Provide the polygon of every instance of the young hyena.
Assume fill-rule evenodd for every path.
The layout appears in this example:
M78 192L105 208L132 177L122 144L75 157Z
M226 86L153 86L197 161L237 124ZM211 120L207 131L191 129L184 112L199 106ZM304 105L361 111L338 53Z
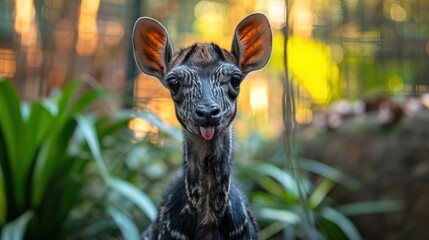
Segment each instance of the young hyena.
M146 17L137 20L134 27L133 40L135 58L139 67L144 73L156 77L170 92L175 108L177 118L184 128L183 157L183 170L180 176L176 177L167 191L156 219L143 235L143 239L194 239L198 240L225 239L257 239L257 225L243 195L238 189L232 178L233 136L232 124L237 110L237 100L241 83L249 72L263 68L270 58L272 45L272 35L269 22L263 14L255 13L243 19L236 28L230 52L213 43L198 43L174 53L167 30L156 20Z

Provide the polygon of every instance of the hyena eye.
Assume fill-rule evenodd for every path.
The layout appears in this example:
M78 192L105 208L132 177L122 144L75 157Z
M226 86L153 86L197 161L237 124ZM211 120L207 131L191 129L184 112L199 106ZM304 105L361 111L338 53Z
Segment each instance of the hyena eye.
M177 91L179 90L180 84L178 80L176 78L172 77L167 80L167 85L168 83L169 88L173 94L178 92Z
M242 79L241 75L237 74L235 74L231 76L231 84L233 88L238 89L240 85Z

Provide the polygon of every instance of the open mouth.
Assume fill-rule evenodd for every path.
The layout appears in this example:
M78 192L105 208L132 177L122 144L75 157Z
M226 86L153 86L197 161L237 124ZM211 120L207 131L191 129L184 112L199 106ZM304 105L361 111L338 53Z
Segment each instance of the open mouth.
M215 126L212 126L202 127L201 126L199 127L201 135L206 141L207 139L207 141L212 139L214 135L215 131Z

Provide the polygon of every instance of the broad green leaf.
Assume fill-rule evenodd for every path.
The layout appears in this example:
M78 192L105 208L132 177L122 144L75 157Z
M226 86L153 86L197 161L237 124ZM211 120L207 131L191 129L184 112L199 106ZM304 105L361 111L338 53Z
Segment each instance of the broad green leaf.
M1 240L22 240L24 237L27 225L33 216L33 212L27 211L22 215L18 218L13 221L6 224L3 228L1 235Z
M73 119L69 118L62 124L52 124L49 134L47 134L47 138L42 143L39 151L37 152L36 161L34 168L33 180L31 183L33 188L32 203L36 205L40 204L44 193L51 184L51 181L57 181L54 177L55 173L61 175L62 173L58 172L62 165L66 164L70 159L67 152L69 144L76 129L76 123Z
M79 115L75 118L77 119L79 128L85 139L95 160L101 175L106 182L107 182L110 177L102 156L99 142L97 134L95 130L94 120L87 116L81 115Z
M296 201L296 197L288 192L286 190L281 184L270 177L263 176L255 179L263 188L264 190L274 196L276 196L285 201L285 202Z
M1 227L4 223L6 219L6 210L7 212L6 206L7 208L6 199L6 195L4 183L4 177L1 165L0 163L0 225ZM1 147L0 149L1 151Z
M319 205L327 195L332 188L335 184L335 182L329 179L323 179L321 183L317 186L311 195L308 201L310 208L317 208Z
M260 230L258 234L260 240L264 240L269 239L279 232L283 230L289 224L282 221L275 221L275 222L271 224L263 229Z
M11 82L4 79L0 81L0 107L1 111L0 118L0 131L3 137L3 143L5 147L5 152L2 154L1 163L4 173L8 172L9 179L5 179L5 182L10 186L6 189L10 189L14 192L7 193L12 195L16 202L12 203L19 206L23 206L23 198L24 192L22 187L17 187L23 185L23 179L19 177L21 174L22 169L21 165L21 161L19 161L20 143L20 139L24 137L23 135L22 120L20 105L20 101L17 93Z
M95 102L101 98L107 95L107 92L104 91L91 89L91 90L86 91L83 95L79 97L73 107L73 112L77 113L85 110Z
M272 177L278 181L280 183L289 191L295 196L298 198L299 195L298 192L296 181L292 178L290 174L271 164L269 164L263 163L265 164L260 164L254 167L255 170L264 174Z
M123 196L128 200L132 202L138 206L147 216L151 221L155 220L156 214L156 207L149 198L144 192L140 190L130 183L119 179L111 178L107 184L115 191Z
M405 206L403 201L397 200L387 200L383 201L371 201L354 203L343 205L336 207L336 210L347 216L352 216L368 214L381 213L391 212L398 211L402 210Z
M59 115L60 115L64 112L69 110L69 107L73 101L73 97L77 91L77 90L81 84L81 81L77 80L73 80L66 85L62 91L58 104Z
M265 219L276 220L274 221L279 221L291 224L296 224L300 222L301 221L300 216L293 212L287 210L281 209L263 208L257 212L259 216Z
M140 238L138 228L130 218L129 216L115 208L111 207L108 207L107 211L113 219L119 228L125 240L139 240Z
M335 223L329 220L322 217L321 217L319 218L318 219L318 228L323 237L318 239L325 239L344 240L348 240L348 239L339 226Z
M301 169L315 173L325 178L330 179L352 190L357 190L362 185L357 181L338 170L325 164L310 159L306 159L300 158L299 160Z
M21 162L21 169L20 174L18 177L23 180L22 185L16 187L23 189L25 195L31 194L30 188L32 179L31 179L33 167L37 158L37 154L41 147L42 142L46 139L49 132L52 128L53 118L49 111L43 106L40 103L36 102L29 107L29 111L28 116L26 120L23 124L23 130L24 136L22 136L20 147L19 158ZM24 197L29 200L29 195Z
M341 213L331 208L326 207L321 209L321 216L326 219L336 224L343 232L347 237L347 239L352 240L358 240L362 239L358 231L352 222L346 217Z

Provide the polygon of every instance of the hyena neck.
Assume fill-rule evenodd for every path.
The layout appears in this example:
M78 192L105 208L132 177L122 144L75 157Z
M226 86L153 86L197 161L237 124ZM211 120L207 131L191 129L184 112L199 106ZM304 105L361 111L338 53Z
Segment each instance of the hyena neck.
M187 199L189 206L199 217L203 225L207 225L215 222L223 216L228 202L231 182L232 160L233 151L232 146L232 127L228 127L225 131L220 132L210 141L203 140L201 136L193 135L185 131L184 144L184 171Z

